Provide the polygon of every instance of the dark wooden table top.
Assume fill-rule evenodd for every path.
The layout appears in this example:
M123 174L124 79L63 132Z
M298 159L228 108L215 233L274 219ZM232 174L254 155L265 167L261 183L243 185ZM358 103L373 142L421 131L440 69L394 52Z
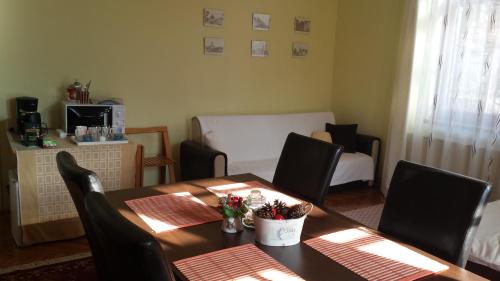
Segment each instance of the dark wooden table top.
M274 188L270 183L251 174L245 174L220 178L199 180L159 186L113 191L106 194L109 201L116 208L128 219L145 230L153 234L162 245L166 256L170 262L210 252L244 244L252 243L275 259L306 280L364 280L363 278L318 252L303 243L286 247L273 247L265 246L255 242L255 235L253 230L246 230L238 234L225 234L220 229L221 221L183 228L158 234L154 233L124 202L132 199L183 191L187 191L211 206L217 206L217 197L206 189L207 187L240 182L244 182L257 180L268 187ZM301 237L301 241L338 231L360 227L360 224L337 213L323 210L316 206L306 219ZM422 280L485 280L479 276L410 246L405 246L450 267L446 271L423 278Z

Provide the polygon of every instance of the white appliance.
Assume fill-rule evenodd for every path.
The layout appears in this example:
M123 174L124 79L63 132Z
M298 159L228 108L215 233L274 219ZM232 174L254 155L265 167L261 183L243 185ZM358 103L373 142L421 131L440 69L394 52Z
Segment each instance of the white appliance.
M107 101L100 104L79 104L64 102L63 115L64 113L64 130L69 134L74 134L76 126L85 126L90 127L99 126L120 127L125 130L125 109L124 105L113 101Z
M17 170L9 170L8 172L10 203L11 229L11 232L15 241L17 245L22 245L21 221L20 210L19 184L17 174Z

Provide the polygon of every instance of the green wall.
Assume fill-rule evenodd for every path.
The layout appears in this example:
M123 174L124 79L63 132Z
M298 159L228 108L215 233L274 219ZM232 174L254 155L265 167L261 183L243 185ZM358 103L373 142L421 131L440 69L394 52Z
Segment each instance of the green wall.
M8 154L4 133L13 114L13 98L25 95L39 97L39 108L45 121L53 128L61 126L61 108L59 103L65 87L77 77L83 82L93 80L92 95L98 97L123 97L126 105L128 126L144 126L165 125L169 127L175 155L181 141L188 137L189 121L192 116L202 114L278 113L334 110L338 123L360 123L359 131L386 138L390 99L402 5L398 0L215 0L195 1L165 0L123 1L101 0L0 0L0 175L5 186ZM216 8L225 10L225 23L223 28L207 28L202 25L202 8ZM203 56L202 41L205 36L224 37L226 49L224 56ZM271 13L271 30L267 32L253 32L251 26L251 12ZM251 58L249 41L253 40L269 40L270 57L265 58ZM307 35L293 33L294 16L311 17L313 30ZM309 42L310 54L305 60L291 58L291 41ZM155 180L153 174L147 174L147 183ZM154 142L146 139L147 145Z
M398 48L400 28L403 10L403 1L397 0L340 0L338 7L337 26L335 44L335 57L333 85L333 100L332 107L339 123L358 123L360 132L380 137L384 147L387 132L394 74Z
M39 97L39 110L50 127L61 127L61 109L59 101L62 97L64 88L77 77L83 82L93 80L92 95L104 97L109 96L123 98L126 105L128 126L168 125L175 152L179 143L188 136L188 122L193 115L206 114L302 112L331 110L334 46L337 0L209 0L201 1L179 0L119 0L0 0L0 124L5 131L6 120L14 116L11 109L13 97L26 95ZM203 8L216 8L225 10L225 23L223 28L207 28L202 25ZM205 36L224 37L226 49L224 56L204 56L202 44ZM271 29L267 32L253 32L251 25L252 12L271 13ZM270 56L265 58L250 57L250 41L252 40L268 40ZM312 32L307 35L293 33L293 20L295 16L312 18ZM306 59L291 58L291 41L309 42L310 54ZM4 133L1 132L2 154L6 153ZM2 172L5 181L5 162Z

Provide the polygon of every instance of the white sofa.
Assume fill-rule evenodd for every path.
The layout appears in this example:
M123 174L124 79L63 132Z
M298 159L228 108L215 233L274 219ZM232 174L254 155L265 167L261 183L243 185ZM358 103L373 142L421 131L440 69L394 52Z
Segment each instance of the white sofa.
M181 173L184 180L213 176L214 177L246 173L251 173L269 181L272 181L279 157L288 133L293 132L310 137L313 131L324 131L326 123L335 123L333 112L316 112L311 113L268 115L238 115L216 116L197 116L192 119L192 135L190 141L186 141L181 144ZM358 134L358 144L362 149L355 153L343 153L332 179L331 186L355 181L373 181L377 164L380 142L378 138ZM200 163L206 162L209 170L196 174L201 170Z
M482 218L471 245L471 252L469 258L470 261L483 265L500 272L500 225L498 216L500 215L500 200L498 200L487 204L483 213Z

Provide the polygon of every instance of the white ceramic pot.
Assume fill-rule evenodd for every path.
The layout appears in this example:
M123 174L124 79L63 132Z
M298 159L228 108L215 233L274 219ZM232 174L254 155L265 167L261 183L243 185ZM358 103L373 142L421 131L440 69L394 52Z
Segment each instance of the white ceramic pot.
M255 228L256 237L256 241L264 245L271 246L287 246L294 245L299 243L304 221L307 215L297 219L277 220L268 219L264 219L259 217L254 214L253 217Z

